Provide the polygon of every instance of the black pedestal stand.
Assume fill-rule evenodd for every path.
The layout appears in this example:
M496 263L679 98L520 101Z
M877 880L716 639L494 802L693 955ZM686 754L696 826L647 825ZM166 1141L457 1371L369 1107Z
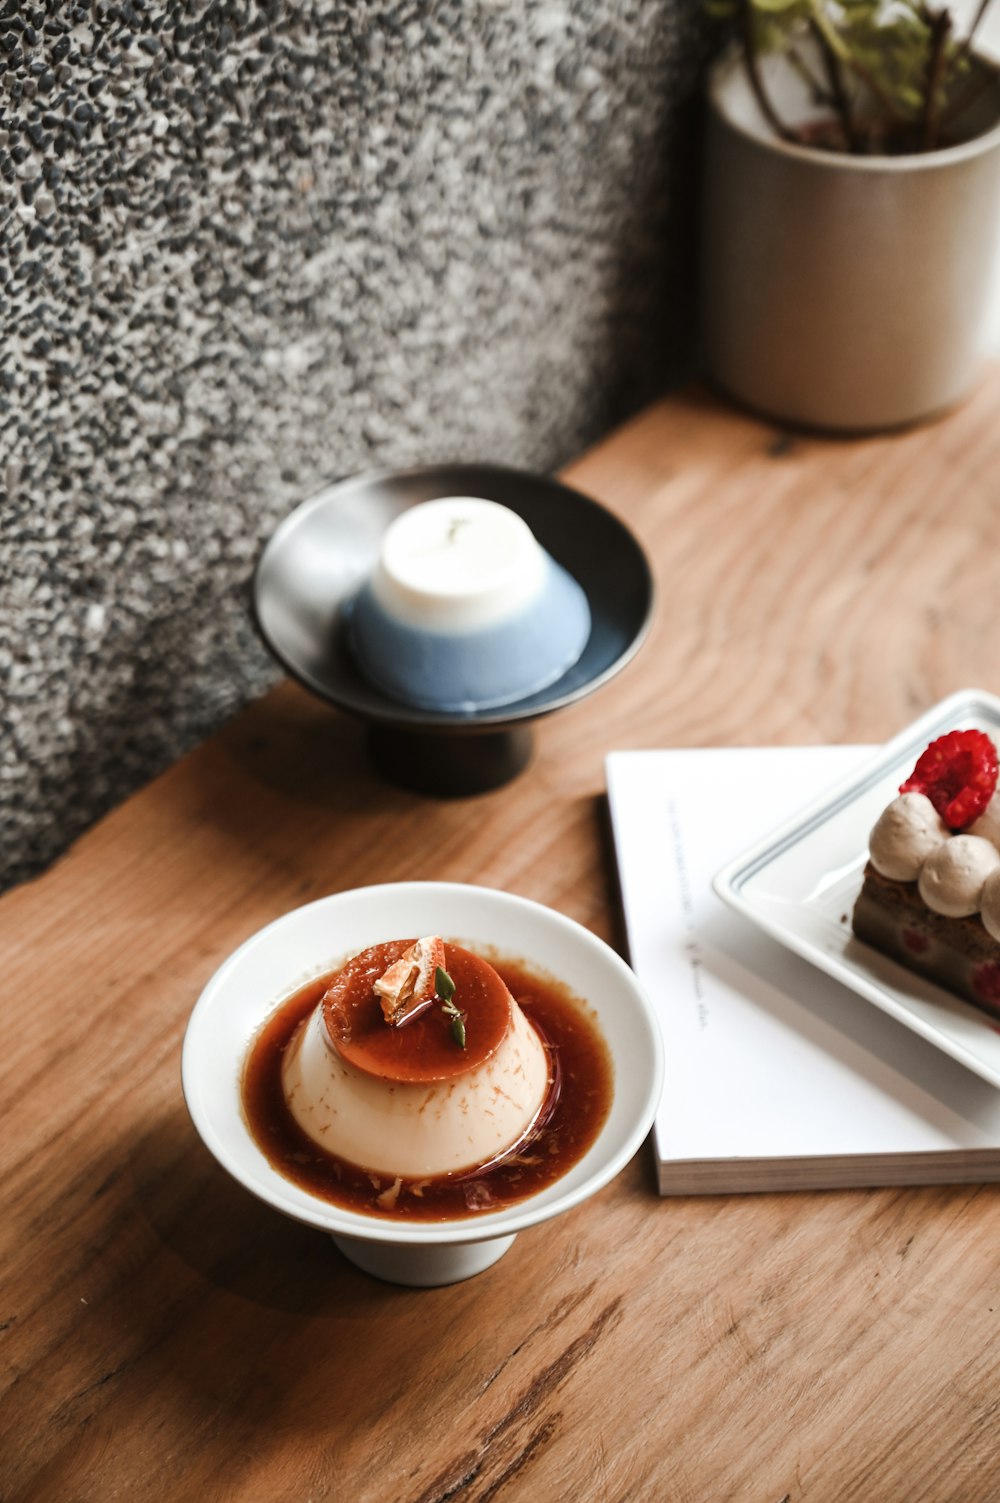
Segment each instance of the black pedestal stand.
M368 747L373 763L381 774L390 781L412 791L444 798L469 796L488 792L514 779L527 765L533 750L533 736L529 726L523 725L480 732L454 733L402 729L397 726L374 724L368 730Z

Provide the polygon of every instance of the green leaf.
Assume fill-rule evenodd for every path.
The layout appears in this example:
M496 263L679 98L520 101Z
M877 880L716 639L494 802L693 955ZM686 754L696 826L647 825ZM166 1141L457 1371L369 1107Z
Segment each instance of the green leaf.
M454 982L446 970L439 966L435 972L435 986L437 994L443 1002L448 1002L454 996L456 988Z
M452 1038L463 1050L466 1046L465 1014L459 1011L452 1000L444 1000L442 1004L442 1011L451 1020L450 1029Z

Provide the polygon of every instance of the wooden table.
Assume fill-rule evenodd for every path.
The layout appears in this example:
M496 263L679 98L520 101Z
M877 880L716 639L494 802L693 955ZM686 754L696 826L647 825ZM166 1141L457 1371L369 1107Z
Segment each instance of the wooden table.
M460 1286L418 1292L380 1284L346 1264L323 1235L281 1218L229 1181L195 1137L180 1094L179 1059L185 1021L204 981L240 940L284 910L338 888L385 880L440 877L503 887L555 906L619 946L615 880L603 804L603 756L610 747L883 740L949 690L1000 687L996 649L1000 374L992 371L967 406L911 433L849 442L786 434L694 390L657 404L567 471L568 478L625 517L654 558L660 593L655 630L634 663L595 697L541 724L535 761L514 785L475 800L433 803L381 784L367 767L360 727L285 684L95 828L49 874L0 901L3 1043L0 1497L10 1500L349 1500L353 1503L484 1503L497 1499L745 1503L972 1503L1000 1496L1000 1190L990 1187L660 1200L648 1148L591 1203L524 1235L493 1270Z

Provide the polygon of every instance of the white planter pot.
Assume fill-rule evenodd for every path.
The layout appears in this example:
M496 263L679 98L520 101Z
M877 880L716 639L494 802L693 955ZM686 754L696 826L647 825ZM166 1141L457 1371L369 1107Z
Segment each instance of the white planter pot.
M1000 249L1000 82L995 74L967 114L977 133L965 143L923 155L858 157L786 144L774 136L759 110L740 57L729 51L717 61L710 76L702 235L701 293L703 354L709 376L724 390L758 411L794 423L840 430L863 430L903 425L948 407L968 393L982 356L984 311L998 272ZM811 114L801 80L778 56L764 60L770 92L784 118L799 122Z

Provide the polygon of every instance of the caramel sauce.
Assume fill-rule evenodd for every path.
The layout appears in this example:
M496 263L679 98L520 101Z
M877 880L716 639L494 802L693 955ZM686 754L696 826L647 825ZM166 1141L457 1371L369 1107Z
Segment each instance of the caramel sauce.
M550 1056L551 1086L538 1117L526 1137L492 1163L462 1172L413 1181L375 1174L324 1151L303 1132L286 1106L281 1081L283 1055L293 1037L341 974L339 970L314 979L286 999L265 1023L250 1045L242 1082L243 1109L251 1134L274 1169L304 1189L339 1207L388 1220L429 1222L476 1216L510 1206L548 1187L579 1161L596 1138L608 1114L613 1094L612 1067L607 1047L586 1006L559 983L531 972L522 962L489 956L489 961L540 1036Z

